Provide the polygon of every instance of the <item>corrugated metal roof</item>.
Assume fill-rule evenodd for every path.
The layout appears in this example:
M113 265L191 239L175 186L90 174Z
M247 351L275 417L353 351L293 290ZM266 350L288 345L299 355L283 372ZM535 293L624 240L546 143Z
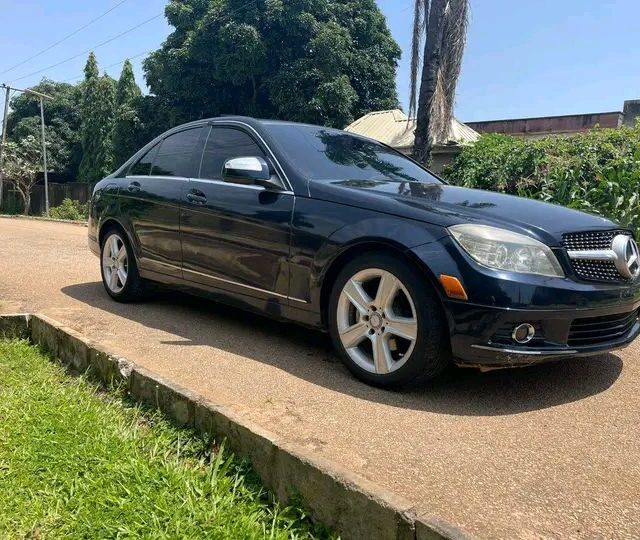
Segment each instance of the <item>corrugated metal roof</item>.
M373 112L362 117L345 128L345 130L378 140L395 148L412 148L414 144L415 119L409 119L400 109L392 110ZM449 133L446 140L436 141L436 145L463 144L468 144L476 141L479 137L479 133L452 117Z

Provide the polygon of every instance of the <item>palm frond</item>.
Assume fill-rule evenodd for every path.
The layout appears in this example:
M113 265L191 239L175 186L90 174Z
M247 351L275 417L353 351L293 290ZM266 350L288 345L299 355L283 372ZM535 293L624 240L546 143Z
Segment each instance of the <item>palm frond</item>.
M410 88L409 111L409 118L415 114L417 108L418 86L418 81L420 73L420 66L422 58L422 51L428 17L430 0L415 0L414 7L414 14L412 32L412 41L410 63Z
M445 139L449 131L454 106L457 84L461 69L468 24L468 0L449 0L443 20L442 44L440 50L440 65L438 70L435 90L430 105L430 112L429 132L431 141L437 141Z

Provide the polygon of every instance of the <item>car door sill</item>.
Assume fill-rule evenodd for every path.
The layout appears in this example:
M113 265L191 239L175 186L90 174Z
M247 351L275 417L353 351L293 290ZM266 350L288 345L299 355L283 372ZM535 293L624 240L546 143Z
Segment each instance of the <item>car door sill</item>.
M295 298L275 292L244 284L231 280L209 274L196 271L163 262L161 264L164 266L170 267L177 270L181 270L183 274L183 279L190 281L186 275L189 274L200 276L216 281L240 287L265 294L266 295L275 296L300 303L308 303L306 300Z

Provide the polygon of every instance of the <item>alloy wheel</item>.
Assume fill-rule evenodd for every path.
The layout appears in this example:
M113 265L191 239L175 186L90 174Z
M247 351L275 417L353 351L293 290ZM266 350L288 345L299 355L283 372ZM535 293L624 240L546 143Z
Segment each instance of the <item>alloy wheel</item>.
M399 279L389 271L374 268L370 268L358 272L346 282L341 292L337 306L337 322L339 338L349 357L361 368L372 373L382 375L390 373L402 367L411 356L418 336L418 326L415 305L407 289Z
M102 255L102 264L104 280L106 285L110 291L117 294L123 290L127 282L128 274L128 257L126 247L122 238L117 233L111 233L104 243Z

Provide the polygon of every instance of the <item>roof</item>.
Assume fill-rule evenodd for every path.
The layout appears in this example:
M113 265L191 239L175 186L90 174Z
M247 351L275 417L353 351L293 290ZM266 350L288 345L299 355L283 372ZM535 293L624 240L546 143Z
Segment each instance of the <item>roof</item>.
M412 148L414 144L415 118L410 119L399 109L374 112L367 114L346 127L345 130L375 139L395 148ZM449 132L445 140L436 141L436 145L467 144L474 142L480 137L478 133L456 119L452 118Z

